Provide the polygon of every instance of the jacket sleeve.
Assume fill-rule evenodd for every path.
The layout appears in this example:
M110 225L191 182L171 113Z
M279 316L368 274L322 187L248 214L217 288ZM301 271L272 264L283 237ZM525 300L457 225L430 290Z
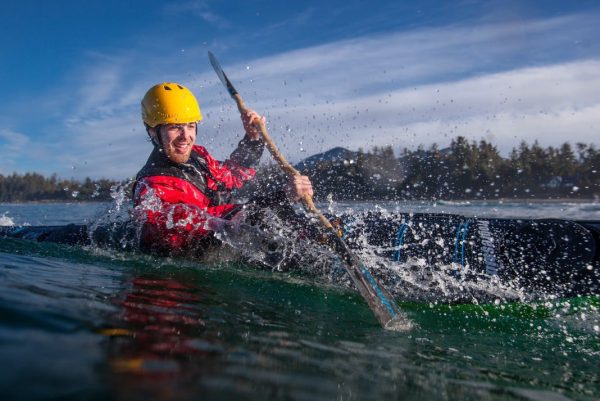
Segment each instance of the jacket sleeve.
M231 154L228 161L242 167L249 168L256 167L262 155L264 148L264 142L262 139L252 140L245 136L239 143L237 147Z
M135 189L134 200L135 207L134 212L136 219L142 223L141 242L142 248L159 253L168 253L174 255L186 253L198 247L200 242L210 234L210 230L207 224L212 217L223 217L240 207L234 204L228 204L216 206L208 206L209 201L201 192L196 190L192 185L183 180L163 177L146 177L138 182Z

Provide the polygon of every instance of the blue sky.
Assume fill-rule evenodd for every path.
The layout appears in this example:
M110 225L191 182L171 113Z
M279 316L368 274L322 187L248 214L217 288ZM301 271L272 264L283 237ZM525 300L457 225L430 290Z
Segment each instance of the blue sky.
M196 92L204 115L198 141L219 157L226 157L242 134L236 110L207 61L206 50L213 50L249 105L267 116L270 132L292 162L338 145L354 149L390 144L397 149L436 142L444 148L455 135L491 140L505 154L522 140L538 140L544 146L577 141L599 144L600 116L600 3L596 1L431 1L409 2L387 1L314 1L292 2L264 1L44 1L12 0L2 4L0 80L0 174L33 171L65 177L124 178L135 175L151 150L139 117L139 103L147 88L160 81L179 81Z

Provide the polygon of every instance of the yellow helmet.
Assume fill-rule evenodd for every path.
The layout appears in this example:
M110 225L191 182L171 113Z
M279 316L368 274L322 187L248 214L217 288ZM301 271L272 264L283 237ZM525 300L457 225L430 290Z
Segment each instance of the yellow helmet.
M176 124L187 123L201 120L202 116L196 99L191 91L178 83L165 82L156 85L149 89L142 100L141 104L142 116L144 123L151 127L156 127L157 125L169 123Z

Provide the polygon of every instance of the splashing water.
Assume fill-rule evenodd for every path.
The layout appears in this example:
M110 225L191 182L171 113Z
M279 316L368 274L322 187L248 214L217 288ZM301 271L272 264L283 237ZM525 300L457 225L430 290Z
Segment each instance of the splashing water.
M6 212L0 215L0 226L14 226L14 222L12 218L10 216L9 217L7 212Z
M598 285L597 268L579 259L581 250L590 251L590 234L575 224L547 222L520 225L507 220L463 220L462 216L420 216L413 214L398 215L381 208L377 213L352 211L341 216L344 221L345 239L371 271L399 300L420 302L483 303L517 301L526 302L553 299L557 296L593 292ZM272 214L262 225L259 234L256 228L237 224L247 230L243 239L235 239L234 234L239 230L222 235L221 239L242 252L251 259L278 271L291 271L309 276L315 280L345 287L352 286L338 258L323 245L308 241ZM264 257L259 248L250 246L249 236L272 239L269 257ZM387 237L392 226L394 235L402 233L403 243L390 243ZM469 223L473 226L467 235L467 228ZM558 246L558 252L551 247Z
M398 300L432 303L468 303L477 304L516 301L526 302L552 299L562 293L559 285L545 286L554 279L545 269L539 268L533 281L541 284L534 286L524 285L524 273L512 273L503 277L483 271L477 267L486 256L482 253L465 256L464 248L482 247L476 237L449 238L442 220L433 223L416 220L413 213L399 214L384 207L378 207L375 220L372 212L355 210L347 206L341 213L331 198L326 206L331 215L337 214L344 222L344 238L370 270ZM352 289L352 284L339 258L323 244L309 240L307 235L279 218L272 210L261 210L259 220L251 208L244 208L231 219L223 219L204 214L202 210L194 210L197 215L205 215L198 224L190 219L176 220L172 209L166 208L150 188L138 206L134 208L128 195L131 182L112 189L113 204L89 225L90 237L105 239L92 243L97 248L116 248L120 250L137 251L141 228L148 210L167 212L167 227L192 226L190 231L209 230L223 245L219 251L188 255L193 258L217 264L241 259L256 268L295 274L317 282ZM406 228L402 235L405 243L381 242L372 233L391 225ZM456 254L462 246L462 261ZM396 236L402 231L394 228Z
M134 223L134 218L135 214L129 194L134 181L130 181L112 186L110 192L112 201L108 208L97 214L95 218L88 224L88 235L91 240L91 249L98 249L109 248L121 250L133 251L137 250L140 236L140 226Z

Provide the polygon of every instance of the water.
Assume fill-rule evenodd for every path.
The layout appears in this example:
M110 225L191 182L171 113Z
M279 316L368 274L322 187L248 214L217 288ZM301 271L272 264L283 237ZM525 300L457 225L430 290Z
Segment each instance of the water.
M201 262L161 259L123 253L2 239L0 245L0 391L4 399L113 399L136 400L156 399L359 400L365 399L592 400L600 398L600 299L595 296L532 302L452 305L441 302L404 302L400 304L417 326L410 334L383 331L362 299L348 288L297 274L259 270L239 262ZM377 205L387 210L429 211L489 216L599 218L600 205L591 203L520 204L516 203L438 204L414 203ZM45 225L92 221L107 204L35 205L0 205L0 220L5 223ZM371 204L334 205L336 209L376 207Z
M471 201L440 201L436 202L426 201L417 201L395 202L391 201L375 202L361 202L335 203L334 210L357 209L368 209L379 208L390 211L422 213L433 213L456 214L472 217L485 218L548 218L582 220L600 220L600 202L586 201L511 201L507 200L499 201L484 201L475 200Z

